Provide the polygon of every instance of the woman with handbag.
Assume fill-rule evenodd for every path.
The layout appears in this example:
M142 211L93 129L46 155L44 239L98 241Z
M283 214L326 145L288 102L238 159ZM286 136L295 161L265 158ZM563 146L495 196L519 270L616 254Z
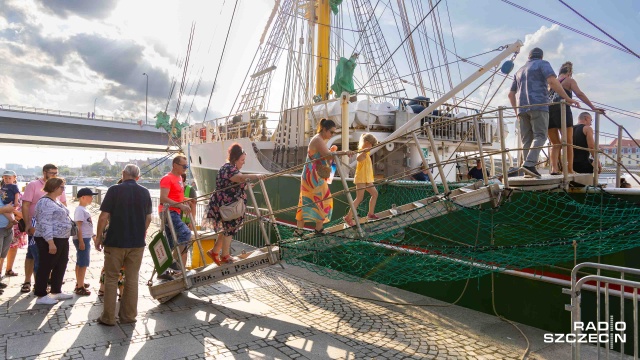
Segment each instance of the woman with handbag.
M233 262L230 250L232 238L243 225L247 199L245 191L246 181L262 179L263 175L253 174L245 174L239 173L246 161L246 153L238 143L233 143L229 149L227 162L219 169L216 180L216 190L211 196L206 217L210 220L215 230L218 234L214 247L206 253L217 265Z
M65 186L64 178L49 178L42 189L47 193L36 203L35 214L36 223L34 237L39 253L38 269L35 278L35 294L38 298L35 304L54 305L60 300L73 298L71 294L63 293L61 288L68 261L69 245L69 238L73 233L72 228L76 224L70 219L68 209L56 199L64 192ZM51 290L47 295L47 281L51 274Z
M328 149L327 142L336 134L336 127L335 122L329 119L322 119L319 124L316 135L310 141L305 165L302 170L301 176L300 197L296 214L297 228L293 234L296 237L302 236L305 222L315 222L315 234L323 234L323 224L330 221L333 209L333 202L327 181L330 175L331 163L331 156L336 154L337 147L335 145ZM344 154L351 155L356 152L348 151L339 153Z

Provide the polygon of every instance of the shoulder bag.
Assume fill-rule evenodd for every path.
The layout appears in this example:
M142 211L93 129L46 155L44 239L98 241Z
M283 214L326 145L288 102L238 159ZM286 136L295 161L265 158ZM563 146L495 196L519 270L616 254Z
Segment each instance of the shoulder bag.
M70 217L68 213L67 216L71 223L70 236L77 236L78 232L78 228L76 223ZM64 209L64 207L48 197L47 198L52 201L57 205Z
M245 214L246 210L246 206L243 199L239 199L227 205L220 206L220 214L223 221L231 221L241 217Z

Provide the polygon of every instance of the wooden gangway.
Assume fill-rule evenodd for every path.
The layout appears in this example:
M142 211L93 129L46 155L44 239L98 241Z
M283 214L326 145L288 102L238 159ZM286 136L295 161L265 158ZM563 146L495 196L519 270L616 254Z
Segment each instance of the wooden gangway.
M480 181L464 187L456 189L447 194L440 194L390 208L375 214L380 218L376 220L369 220L359 219L359 226L350 227L345 224L339 224L326 229L326 235L336 234L343 238L360 238L362 232L368 236L401 228L436 217L445 215L465 207L475 206L490 202L496 203L499 199L501 193L500 186L496 184L485 186ZM269 243L269 237L263 231L264 239L267 245L261 248L248 251L234 258L234 262L220 265L211 264L187 271L176 249L172 251L181 267L183 274L172 280L150 280L148 284L151 296L161 302L165 302L184 291L202 286L208 285L246 273L280 263L281 258L280 247ZM192 242L196 244L202 255L205 255L199 241L215 238L215 234L200 238L195 230ZM168 206L162 214L163 222L169 219ZM310 234L300 238L300 241L306 241L316 235ZM169 230L175 234L173 227L169 220ZM263 220L259 220L262 231L264 229ZM157 253L157 249L150 245L150 250ZM253 201L256 201L251 189L249 190ZM269 221L276 221L272 215ZM323 246L331 245L324 241ZM164 243L162 247L167 248L168 244Z

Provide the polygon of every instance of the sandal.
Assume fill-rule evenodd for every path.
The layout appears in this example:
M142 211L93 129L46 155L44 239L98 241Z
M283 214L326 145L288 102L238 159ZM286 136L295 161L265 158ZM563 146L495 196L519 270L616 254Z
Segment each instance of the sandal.
M353 219L351 218L347 218L347 216L346 216L344 217L343 218L344 222L350 227L351 227L355 226L355 223Z
M210 258L219 266L222 264L220 257L221 256L217 253L215 253L214 254L213 249L210 250L206 252L207 256Z
M21 288L21 292L24 293L29 293L31 290L31 286L30 282L26 282L22 284Z
M293 231L292 236L295 237L300 237L304 236L304 231L301 229L297 229Z
M74 290L75 294L82 296L87 296L91 295L91 292L85 288L83 287L79 287Z
M104 296L104 290L98 290L98 296L100 297Z
M314 229L314 235L324 235L325 233L324 229L319 229L321 230Z
M229 263L229 264L234 262L234 260L232 256L230 255L225 255L227 256L223 256L221 260L225 263Z
M18 273L16 273L12 270L8 270L5 272L5 276L9 277L18 276Z

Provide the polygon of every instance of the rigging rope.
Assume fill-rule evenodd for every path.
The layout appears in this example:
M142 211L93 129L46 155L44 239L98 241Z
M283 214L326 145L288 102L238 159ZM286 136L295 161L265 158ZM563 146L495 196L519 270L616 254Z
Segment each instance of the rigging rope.
M228 41L231 30L235 16L236 11L238 3L238 0L236 0L231 18L223 47L222 52L216 73L212 87L206 110L203 118L203 122L206 121L206 118L213 94L217 80L218 75L224 58L224 54L226 50L227 41Z
M591 21L577 11L562 0L558 1L567 7L583 19L596 28L606 35L625 49L630 53L638 58L640 58L640 56L634 52L615 38Z
M429 12L425 16L404 39L398 46L389 56L380 66L374 73L374 74L370 76L369 80L366 81L361 89L365 87L375 76L382 68L393 56L397 51L404 43L413 33L417 28L417 26L418 26L424 22L429 14L435 9L442 0L438 0L434 7L431 8Z
M501 1L519 9L541 18L557 25L586 37L623 52L635 55L635 53L631 52L626 49L600 39L594 36L588 34L557 21L535 12L524 7L514 3L508 0L501 0Z

